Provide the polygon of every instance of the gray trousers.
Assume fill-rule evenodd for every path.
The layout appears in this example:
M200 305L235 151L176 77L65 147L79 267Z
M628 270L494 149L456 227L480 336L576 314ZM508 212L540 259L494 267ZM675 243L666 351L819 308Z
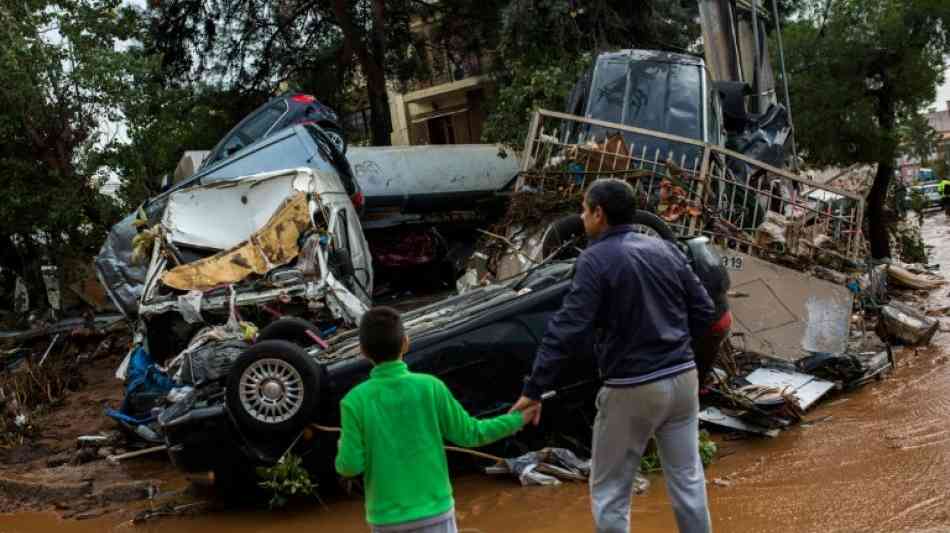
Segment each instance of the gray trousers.
M396 524L392 524L384 526L371 526L372 533L457 533L457 524L454 509L445 513L432 517Z
M672 377L642 385L622 388L602 388L597 397L597 414L594 426L590 483L593 512L597 533L628 533L633 482L639 470L640 461L650 437L655 435L669 495L680 533L706 533L711 531L704 474L698 450L698 414L697 375L694 369Z

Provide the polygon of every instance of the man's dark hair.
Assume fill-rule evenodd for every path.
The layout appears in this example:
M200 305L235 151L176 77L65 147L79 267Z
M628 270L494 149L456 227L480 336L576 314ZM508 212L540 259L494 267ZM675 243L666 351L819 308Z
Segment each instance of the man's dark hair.
M589 187L585 196L585 201L589 209L593 210L597 207L601 207L606 217L607 224L612 226L632 223L636 208L636 199L634 189L625 181L613 178L595 180Z
M360 322L360 343L365 355L377 363L396 360L401 354L402 345L405 332L400 315L396 310L390 307L380 306L368 310L363 316Z

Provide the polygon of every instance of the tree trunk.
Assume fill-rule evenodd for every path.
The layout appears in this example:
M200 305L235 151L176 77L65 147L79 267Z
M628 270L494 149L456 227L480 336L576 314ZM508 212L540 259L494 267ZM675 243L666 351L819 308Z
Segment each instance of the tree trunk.
M891 256L890 245L887 223L885 219L884 205L887 191L894 171L894 164L892 159L886 160L882 158L878 162L877 172L867 200L867 211L869 230L869 241L872 258L878 259Z
M391 142L392 123L388 98L384 82L381 89L368 84L369 100L371 112L372 140L374 146L389 146Z
M344 41L342 60L347 62L351 53L355 52L366 80L367 90L371 113L372 144L376 146L387 146L391 144L392 124L387 92L385 66L385 0L373 0L373 32L368 36L363 35L365 30L355 25L347 8L345 0L335 0L334 5L334 15L343 33Z
M885 217L885 201L890 182L894 173L895 145L895 135L896 111L894 101L889 87L886 82L879 93L877 114L881 130L888 138L880 150L875 178L867 199L867 211L869 230L869 240L871 255L875 260L891 256L890 243L888 229L888 222Z

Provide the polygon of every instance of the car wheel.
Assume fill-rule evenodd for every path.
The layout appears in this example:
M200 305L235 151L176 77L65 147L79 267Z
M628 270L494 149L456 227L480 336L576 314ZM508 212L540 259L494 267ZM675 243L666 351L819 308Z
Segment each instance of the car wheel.
M317 363L299 346L284 340L265 340L251 347L235 361L226 385L226 402L229 411L241 429L254 433L289 432L301 429L312 417L317 407L320 387L320 372Z
M542 239L542 257L546 258L557 252L556 259L570 259L579 255L578 248L583 249L586 245L586 236L582 219L579 215L568 215L550 224Z
M257 339L258 342L273 340L281 340L288 341L300 347L307 348L318 343L312 335L322 338L322 331L316 325L309 321L298 317L284 317L276 320L264 327L259 333Z
M347 150L347 145L344 133L339 129L329 125L321 126L321 127L326 135L341 154L345 154Z
M675 235L671 227L662 219L649 211L637 210L634 215L631 224L633 224L635 232L670 241L675 241Z

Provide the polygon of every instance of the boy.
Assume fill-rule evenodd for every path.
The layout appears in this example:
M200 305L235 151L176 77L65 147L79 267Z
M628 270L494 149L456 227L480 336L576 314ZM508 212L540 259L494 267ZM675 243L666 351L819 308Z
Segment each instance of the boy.
M482 446L514 434L536 415L536 407L484 420L471 418L440 379L430 375L413 373L402 360L410 345L398 312L388 307L376 307L365 313L360 324L360 341L362 353L375 364L369 379L351 390L341 402L342 431L335 464L338 474L349 478L364 473L366 501L366 517L374 533L456 533L455 511L443 439L464 447Z

